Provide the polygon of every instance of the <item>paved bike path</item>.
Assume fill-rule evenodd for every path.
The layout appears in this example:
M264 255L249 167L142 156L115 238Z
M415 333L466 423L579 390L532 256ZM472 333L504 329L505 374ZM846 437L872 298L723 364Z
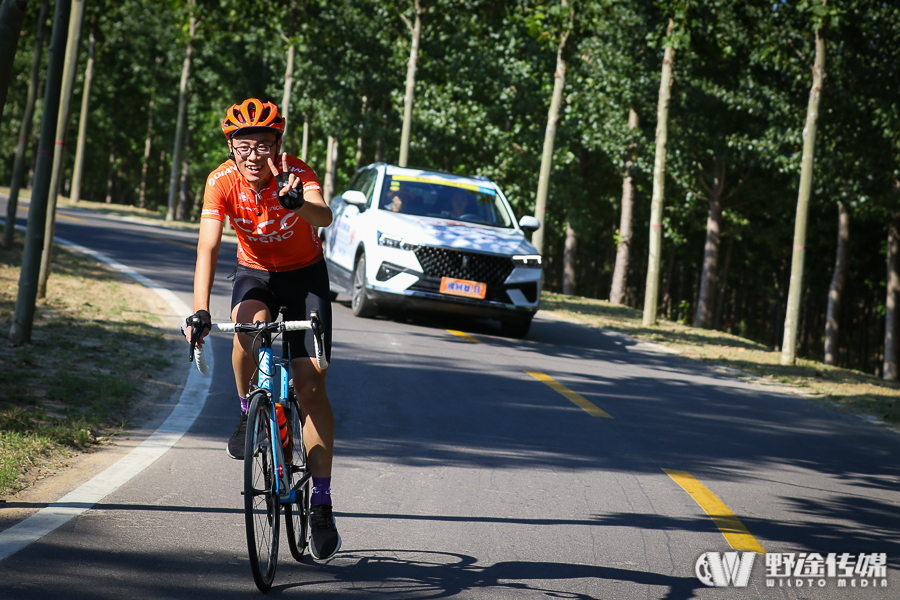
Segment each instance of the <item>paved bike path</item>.
M463 326L469 339L419 321L353 319L345 306L336 305L336 371L328 381L340 433L336 451L337 513L346 548L327 565L297 564L282 556L273 593L286 596L330 598L474 598L727 597L892 598L891 589L859 592L768 589L758 577L747 591L705 588L693 573L700 552L730 549L725 537L692 496L664 470L689 472L736 514L767 552L806 549L821 551L888 551L894 561L897 534L896 437L803 400L765 392L699 365L672 357L636 352L632 343L577 326L538 320L527 340L506 340L479 326ZM21 599L66 593L73 598L240 598L255 594L247 563L238 490L240 464L224 458L223 443L234 423L229 386L216 381L212 393L223 400L209 403L189 434L139 478L10 563L0 574L22 580L0 588ZM145 257L134 250L134 235L106 232L146 269L184 268L189 261L177 256ZM597 416L530 373L541 372L614 418ZM186 298L182 273L163 272Z

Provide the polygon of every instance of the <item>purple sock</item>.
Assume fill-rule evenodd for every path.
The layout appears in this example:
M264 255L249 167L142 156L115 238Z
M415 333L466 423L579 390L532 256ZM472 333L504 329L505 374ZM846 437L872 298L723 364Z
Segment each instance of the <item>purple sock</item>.
M330 488L331 477L317 477L313 476L312 481L313 485L310 503L312 505L321 504L332 505L331 494L331 486Z
M242 412L247 412L249 409L248 402L247 398L245 398L239 395L239 398Z

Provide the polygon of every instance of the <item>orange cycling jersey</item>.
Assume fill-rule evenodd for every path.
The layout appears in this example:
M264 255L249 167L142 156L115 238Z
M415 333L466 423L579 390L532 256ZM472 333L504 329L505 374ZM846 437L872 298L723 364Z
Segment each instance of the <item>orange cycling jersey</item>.
M208 218L223 221L228 216L239 240L237 255L238 263L251 268L274 272L298 269L318 262L322 257L321 242L315 229L295 213L281 206L278 200L277 185L273 177L265 188L259 192L247 183L232 160L228 160L210 174L205 191L201 219ZM296 157L287 156L288 171L300 177L303 192L312 190L321 192L321 186L315 174L310 167Z

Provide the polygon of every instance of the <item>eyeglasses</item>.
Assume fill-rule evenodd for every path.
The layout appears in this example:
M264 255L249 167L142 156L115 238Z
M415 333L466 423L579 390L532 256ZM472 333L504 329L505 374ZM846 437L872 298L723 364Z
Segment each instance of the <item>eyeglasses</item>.
M265 144L259 144L255 146L233 146L233 150L240 156L243 158L249 157L251 153L255 150L257 155L261 157L269 155L273 151L273 146Z

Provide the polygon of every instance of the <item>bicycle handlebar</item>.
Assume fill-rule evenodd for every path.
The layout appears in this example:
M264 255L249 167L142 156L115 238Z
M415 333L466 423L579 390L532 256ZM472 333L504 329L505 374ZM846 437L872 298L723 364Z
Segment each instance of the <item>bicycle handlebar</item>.
M322 337L322 325L316 312L312 312L310 319L305 321L288 321L245 323L216 323L211 325L211 331L227 333L261 333L265 332L280 333L291 331L312 330L317 364L321 370L328 369L328 361L325 355L324 343ZM208 366L205 360L202 347L197 346L197 339L196 328L192 329L191 351L188 361L195 360L199 372L204 375L208 375Z

